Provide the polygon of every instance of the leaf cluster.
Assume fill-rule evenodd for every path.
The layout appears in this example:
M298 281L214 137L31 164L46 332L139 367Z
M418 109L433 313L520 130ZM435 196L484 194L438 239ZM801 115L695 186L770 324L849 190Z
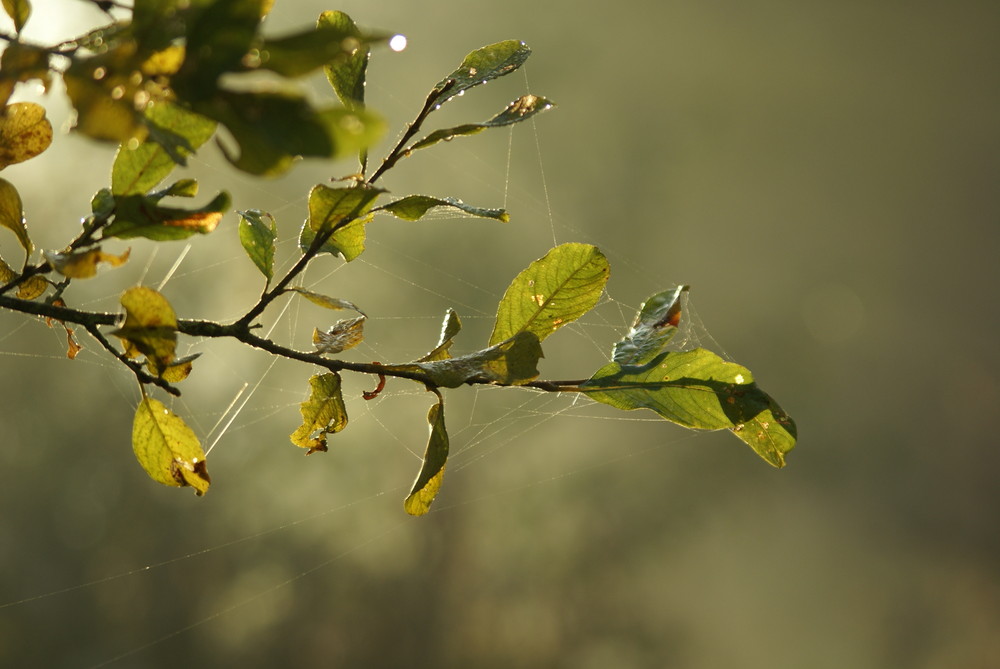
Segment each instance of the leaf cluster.
M246 345L323 369L309 379L308 395L301 405L302 422L289 439L308 454L327 451L330 439L349 425L340 376L345 371L376 375L379 387L363 396L374 399L390 377L418 382L436 396L427 417L430 434L423 463L403 507L412 515L427 513L442 484L449 448L442 389L485 384L577 393L624 410L648 408L669 421L694 429L729 429L769 463L780 468L797 438L794 423L755 382L749 370L703 349L676 351L667 349L682 317L683 286L654 294L643 304L632 327L610 353L611 361L577 382L538 380L543 341L563 327L581 318L599 302L610 274L609 262L596 246L574 243L558 245L515 276L497 307L495 325L487 343L470 353L453 357L451 350L463 327L456 311L447 310L439 339L422 358L407 362L356 363L335 357L362 342L367 315L352 300L319 294L295 284L308 263L325 255L348 263L364 253L368 227L379 215L417 222L440 208L505 223L510 217L503 209L468 205L452 197L418 194L393 198L376 182L403 159L440 142L522 122L555 106L543 96L522 95L488 120L421 132L434 111L467 91L517 70L532 53L525 44L512 39L477 49L434 86L396 144L369 175L369 152L385 125L365 104L365 81L372 48L387 40L386 34L363 31L343 12L324 12L312 28L279 38L262 37L259 26L271 6L263 0L137 0L129 21L120 20L68 42L47 47L23 43L19 33L32 12L29 0L3 1L18 34L7 36L0 74L0 168L40 155L52 141L52 129L40 104L7 103L15 86L28 80L62 77L78 118L76 131L97 140L118 143L109 185L95 194L79 232L63 249L35 251L17 188L0 178L0 224L12 232L26 257L19 272L0 259L0 307L44 317L66 328L71 358L80 349L70 325L81 326L107 351L133 372L143 391L131 435L136 458L152 479L170 486L191 486L202 495L210 486L205 455L193 430L149 393L153 386L177 396L177 385L194 372L196 356L177 357L178 336L232 337ZM71 283L97 276L99 266L118 267L129 260L129 251L114 255L101 249L106 241L141 238L156 243L215 232L232 205L230 196L222 190L202 206L178 207L173 199L197 197L199 183L189 178L166 182L172 172L213 137L234 168L262 177L283 173L298 159L356 156L359 170L343 179L310 188L303 225L295 229L299 258L282 276L275 275L275 244L287 231L271 213L251 208L238 211L237 238L262 277L261 296L233 323L179 319L165 295L142 285L121 294L122 314L91 312L66 305ZM312 351L299 351L255 334L259 318L277 299L300 297L327 309L355 313L325 330L315 329ZM316 108L286 83L322 67L339 104Z

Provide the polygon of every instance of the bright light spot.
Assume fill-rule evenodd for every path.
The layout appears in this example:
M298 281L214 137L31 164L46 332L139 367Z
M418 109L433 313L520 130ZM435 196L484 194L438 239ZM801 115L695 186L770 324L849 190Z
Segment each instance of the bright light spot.
M389 47L394 51L399 52L405 49L407 45L407 38L401 34L397 34L392 37L389 41Z
M742 374L737 374L735 378L735 383L740 384L744 384L745 380Z

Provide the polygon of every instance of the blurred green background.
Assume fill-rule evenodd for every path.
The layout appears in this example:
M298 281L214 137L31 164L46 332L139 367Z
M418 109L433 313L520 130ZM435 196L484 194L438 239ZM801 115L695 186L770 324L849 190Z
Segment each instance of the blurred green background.
M572 2L344 2L337 6L279 0L268 26L276 34L311 21L323 9L343 9L364 25L406 33L410 46L400 54L378 51L370 73L369 100L393 124L383 152L430 88L471 50L502 39L521 38L535 50L526 70L449 103L437 123L485 120L527 89L559 103L534 124L453 142L401 163L383 184L398 193L423 192L511 210L509 225L467 219L371 224L368 253L346 268L328 259L310 268L310 286L358 303L373 317L353 360L409 360L432 348L444 309L455 306L467 325L456 347L469 352L488 337L491 312L511 277L558 240L600 245L613 263L608 299L585 323L547 341L543 377L585 376L598 367L644 297L678 282L692 284L693 339L745 364L798 422L800 441L785 470L773 470L728 434L696 434L641 416L521 391L457 390L446 396L454 456L440 497L428 517L410 520L401 509L426 439L427 394L397 381L373 404L358 398L374 379L346 379L351 424L326 453L305 459L288 441L310 371L218 342L189 344L204 353L175 408L212 444L217 420L245 383L247 402L210 457L214 486L206 498L152 484L138 467L128 447L135 383L81 336L86 352L69 363L62 333L17 315L0 314L0 663L4 666L182 666L839 668L996 667L1000 661L1000 493L994 413L998 404L997 290L1000 75L994 63L1000 11L994 2L620 2L591 12ZM43 249L63 246L109 173L112 150L62 133L46 155L4 171L22 192L32 237ZM232 318L260 291L260 279L239 248L232 215L213 236L197 240L163 291L185 317ZM301 222L307 189L354 166L304 163L280 181L258 181L231 172L213 147L191 165L206 199L220 187L232 190L235 207L272 210L288 241ZM156 287L186 246L136 242L130 265L73 288L75 305L115 310L117 290L140 280ZM27 35L39 41L59 40L101 20L88 2L37 1ZM332 319L311 306L294 304L275 318L274 337L306 349L312 329ZM44 101L57 127L68 125L68 109L56 89ZM14 236L0 232L4 257L19 263ZM318 97L327 95L322 77L309 80Z

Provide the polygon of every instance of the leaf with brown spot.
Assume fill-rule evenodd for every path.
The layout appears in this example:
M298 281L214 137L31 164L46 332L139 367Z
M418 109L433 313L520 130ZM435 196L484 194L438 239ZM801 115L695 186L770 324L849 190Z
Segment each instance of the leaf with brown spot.
M55 271L69 278L78 279L90 278L96 275L98 263L103 262L113 267L119 267L128 260L130 253L130 248L120 255L104 253L99 246L83 251L63 253L43 251L43 255Z
M158 292L148 287L138 286L125 291L120 299L126 314L123 325L111 333L122 339L126 356L135 358L140 354L145 356L153 373L160 375L174 362L177 336L177 321L175 313L168 301Z
M313 376L309 381L310 387L310 397L299 406L303 422L290 436L292 443L307 449L307 455L318 451L327 452L327 435L337 433L346 427L348 419L341 391L341 380L339 374L331 372Z

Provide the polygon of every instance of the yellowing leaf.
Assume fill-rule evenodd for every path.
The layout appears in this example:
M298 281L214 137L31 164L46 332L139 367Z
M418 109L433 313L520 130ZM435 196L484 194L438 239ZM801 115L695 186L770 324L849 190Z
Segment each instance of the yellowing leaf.
M288 288L286 292L294 292L301 295L311 302L325 308L333 310L340 310L347 309L356 311L364 316L364 312L352 303L343 299L330 297L299 287Z
M313 376L309 381L311 390L309 398L299 406L303 422L289 437L293 444L308 449L307 455L319 451L327 451L327 435L337 433L346 427L348 419L341 391L341 379L337 373L325 373Z
M449 450L449 438L445 425L443 399L439 397L439 401L431 407L427 419L431 430L422 465L410 492L404 502L404 509L409 515L419 516L427 513L441 486Z
M9 229L15 234L20 244L25 250L27 255L31 254L34 248L33 244L28 236L27 230L24 222L21 198L16 188L6 180L0 178L0 225Z
M207 491L211 481L207 472L205 455L196 436L183 420L154 398L144 397L137 408L133 425L132 439L133 449L139 463L152 479L165 485L178 487L192 486L200 497Z
M187 378L191 372L193 367L193 361L202 355L199 352L180 359L175 360L168 364L161 375L163 379L169 383L177 383Z
M175 313L168 301L159 293L151 288L139 286L125 291L119 300L127 313L122 326L111 333L123 340L126 355L133 358L140 354L146 357L151 370L156 374L161 374L175 360L177 321Z
M325 332L315 329L313 335L313 343L319 353L335 354L354 347L363 339L363 328L366 317L362 316L352 319L340 320Z
M18 285L17 290L17 298L24 300L33 300L43 294L49 285L49 283L45 277L40 275L34 275ZM5 285L17 278L18 274L0 257L0 285Z
M33 158L46 150L51 143L53 134L52 127L45 115L45 108L35 103L27 102L12 103L0 111L0 169Z
M100 246L84 251L62 253L43 251L43 255L52 267L61 274L70 278L79 279L91 278L96 275L98 263L103 262L113 267L121 266L128 260L130 253L130 248L120 255L107 254L101 251Z

